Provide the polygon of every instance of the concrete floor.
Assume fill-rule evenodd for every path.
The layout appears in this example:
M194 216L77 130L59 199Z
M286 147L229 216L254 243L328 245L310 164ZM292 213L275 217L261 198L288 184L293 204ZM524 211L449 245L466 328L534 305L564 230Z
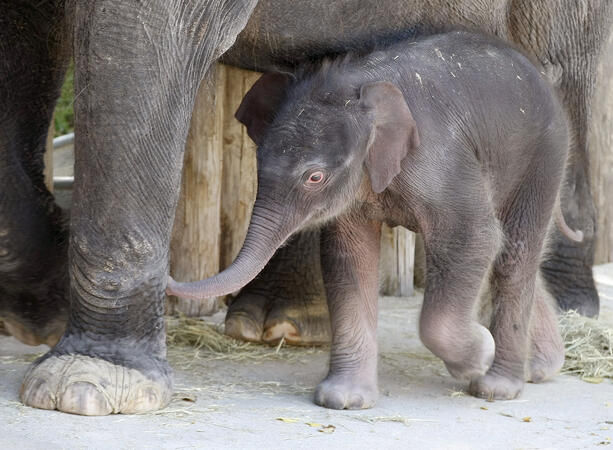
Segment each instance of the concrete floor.
M295 349L296 357L281 361L270 348L271 358L258 362L238 362L225 359L190 362L171 348L169 356L175 371L176 393L172 402L166 409L153 414L130 416L84 417L28 408L18 402L18 389L29 362L44 351L46 347L27 347L8 337L0 337L0 449L107 448L316 448L497 448L586 448L613 445L613 380L591 384L563 374L541 385L528 384L521 398L513 401L486 402L463 394L464 385L453 380L446 372L442 363L431 356L416 337L416 323L421 297L382 298L379 331L380 358L379 373L380 400L373 409L361 411L332 411L312 404L313 389L326 372L327 350ZM613 264L598 271L603 307L602 320L613 325ZM219 313L212 320L222 320Z

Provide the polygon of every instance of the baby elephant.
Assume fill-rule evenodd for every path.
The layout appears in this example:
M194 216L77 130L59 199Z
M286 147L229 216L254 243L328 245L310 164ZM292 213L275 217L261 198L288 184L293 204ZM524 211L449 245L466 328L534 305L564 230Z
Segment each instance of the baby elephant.
M198 300L230 293L254 279L279 247L297 230L324 224L321 245L322 268L327 293L333 335L329 374L316 390L315 403L332 408L368 408L377 398L377 344L378 266L381 222L402 226L423 234L427 261L427 280L419 326L420 336L426 347L443 360L452 376L469 381L471 394L490 399L512 399L520 393L525 380L540 381L556 373L563 363L563 347L548 295L538 281L539 264L563 174L569 141L565 115L551 87L526 57L495 38L463 32L454 32L401 42L363 56L345 56L302 71L298 75L264 74L245 97L236 115L258 146L258 193L245 243L233 266L212 278L191 284L169 280L167 293ZM492 303L493 315L489 330L477 321L478 300L486 298ZM566 233L577 240L581 237L566 227Z

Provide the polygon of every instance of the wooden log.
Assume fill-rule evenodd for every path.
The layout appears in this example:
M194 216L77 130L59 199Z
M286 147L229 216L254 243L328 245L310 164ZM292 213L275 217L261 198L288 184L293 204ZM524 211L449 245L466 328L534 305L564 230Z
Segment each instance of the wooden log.
M422 234L417 233L415 243L415 250L414 273L414 283L415 287L421 288L425 288L426 278L426 265L425 248Z
M190 281L211 276L219 271L220 212L221 194L223 121L223 102L225 87L225 66L217 65L211 69L211 80L202 81L194 107L186 148L180 199L176 214L170 254L171 274L177 280ZM167 313L178 312L190 316L209 315L219 302L196 301L171 297L167 303Z
M592 111L588 136L588 147L590 151L590 174L591 188L594 199L597 217L597 232L595 248L595 264L601 264L613 261L613 80L611 76L613 69L613 35L611 35L598 68L596 89L592 105Z
M414 289L413 279L415 247L415 234L408 230L402 227L390 228L384 224L382 228L381 239L380 278L381 282L380 289L381 295L398 296L408 296L413 295Z
M223 165L221 211L221 236L220 263L222 269L228 267L234 260L243 244L257 190L256 146L248 136L245 127L235 119L234 115L244 96L259 77L258 73L227 66L223 124L224 128L223 145Z

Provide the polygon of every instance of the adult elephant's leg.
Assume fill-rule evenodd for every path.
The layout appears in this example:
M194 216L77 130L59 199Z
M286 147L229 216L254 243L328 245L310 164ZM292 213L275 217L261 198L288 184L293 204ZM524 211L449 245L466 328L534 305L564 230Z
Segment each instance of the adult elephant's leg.
M67 229L64 215L45 186L43 174L45 143L54 105L57 98L69 58L69 27L65 20L64 1L50 0L40 2L0 0L0 113L0 322L4 321L6 330L25 343L35 345L43 343L54 345L63 333L68 314Z
M299 345L312 345L330 342L330 322L321 272L319 248L319 231L307 231L297 235L286 246L281 248L258 277L243 289L230 305L226 318L226 333L234 337L246 340L274 343L284 338L287 343Z
M31 406L88 415L141 412L162 407L169 401L171 393L171 373L165 356L164 293L168 271L168 248L174 212L178 197L183 151L195 96L199 83L212 60L227 48L245 23L255 1L210 1L126 2L122 0L102 0L95 2L75 2L76 102L76 179L70 228L69 263L71 290L71 312L66 332L54 349L33 364L22 385L21 400Z
M572 134L572 141L565 180L561 192L561 204L564 215L571 228L583 230L585 240L579 244L572 242L556 230L553 234L547 259L542 263L541 268L548 288L554 295L561 310L575 309L586 315L595 316L599 310L599 301L592 274L595 240L596 214L589 184L589 165L587 137L590 108L594 91L598 61L610 31L613 9L611 2L590 1L586 2L568 2L561 6L551 2L522 0L514 3L510 16L513 39L533 52L544 65L548 74L558 88L569 117Z
M596 212L590 186L587 138L589 112L595 78L590 72L596 70L596 64L591 64L579 70L583 73L566 74L561 81L561 90L574 134L569 156L565 180L561 188L560 199L562 210L567 222L572 229L583 230L584 241L580 243L573 242L556 229L552 232L547 257L543 262L541 268L548 289L555 297L559 308L564 311L569 310L576 310L587 316L597 316L599 312L599 299L593 278L592 271L596 241Z

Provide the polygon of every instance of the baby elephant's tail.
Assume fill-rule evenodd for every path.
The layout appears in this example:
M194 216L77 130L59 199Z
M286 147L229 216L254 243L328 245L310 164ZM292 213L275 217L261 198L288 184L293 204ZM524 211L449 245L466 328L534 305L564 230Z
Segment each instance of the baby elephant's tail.
M571 240L578 243L583 241L584 236L582 231L578 230L572 230L567 224L564 218L559 201L556 201L554 208L554 217L555 223L561 233Z

